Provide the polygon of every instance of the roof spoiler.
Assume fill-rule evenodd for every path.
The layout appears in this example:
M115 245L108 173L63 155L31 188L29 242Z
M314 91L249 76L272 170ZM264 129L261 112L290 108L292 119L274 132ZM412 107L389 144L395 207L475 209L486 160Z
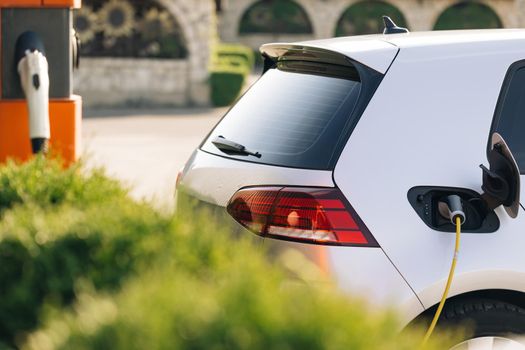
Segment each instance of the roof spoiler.
M278 61L300 61L319 62L347 66L353 66L351 60L343 54L336 52L312 46L283 43L277 43L275 44L266 44L260 47L260 51L264 59L264 68L263 73L272 68L274 68Z

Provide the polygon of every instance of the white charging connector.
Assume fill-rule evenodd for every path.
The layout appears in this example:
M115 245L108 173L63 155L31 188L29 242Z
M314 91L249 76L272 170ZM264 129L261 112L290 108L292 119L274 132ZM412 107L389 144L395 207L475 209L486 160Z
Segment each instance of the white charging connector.
M49 83L48 62L43 53L37 50L31 51L26 49L25 55L18 63L17 68L20 78L21 83L27 102L29 117L29 131L33 153L46 152L48 141L50 137L49 102Z
M464 214L463 207L461 197L457 195L449 195L448 197L447 195L448 209L448 216L450 219L452 224L456 226L456 218L459 217L462 225L464 224L466 217L465 212Z

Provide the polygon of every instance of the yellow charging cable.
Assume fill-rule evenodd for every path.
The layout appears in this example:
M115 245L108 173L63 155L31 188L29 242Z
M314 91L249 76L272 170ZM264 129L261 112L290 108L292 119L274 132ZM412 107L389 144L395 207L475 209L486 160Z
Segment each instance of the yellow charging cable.
M424 347L428 341L434 330L440 316L449 292L451 284L453 279L459 252L461 231L461 217L457 215L455 219L456 223L456 234L454 255L453 258L448 277L447 283L440 302L433 319L426 333L422 343L422 347Z

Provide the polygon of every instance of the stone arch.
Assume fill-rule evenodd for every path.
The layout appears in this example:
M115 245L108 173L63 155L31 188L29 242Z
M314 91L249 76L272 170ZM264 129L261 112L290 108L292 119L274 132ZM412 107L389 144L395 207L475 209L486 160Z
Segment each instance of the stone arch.
M474 29L497 28L503 28L503 23L499 15L492 7L485 3L476 1L462 1L451 5L439 13L434 23L434 30L457 29Z
M398 7L388 2L380 0L373 0L371 1L360 1L353 4L346 8L339 18L335 27L335 36L359 35L364 34L376 34L382 32L383 26L382 15L388 15L400 26L407 27L407 22L404 15Z
M313 28L312 22L307 12L302 5L293 0L261 0L253 3L243 12L240 18L238 32L241 34L247 34L313 34Z
M185 59L188 54L187 45L188 41L184 34L184 28L179 19L161 2L154 0L143 1L123 0L85 0L83 8L75 12L74 23L78 33L83 43L82 52L83 56L102 57L147 58L162 58Z
M184 29L183 34L188 47L189 57L189 70L188 72L190 84L188 93L190 102L197 105L209 105L208 67L213 45L217 37L217 26L215 14L215 4L207 0L154 0L164 6L176 17L180 24Z
M187 53L184 57L170 57L173 59L154 60L142 57L134 58L91 57L83 59L82 68L75 72L75 91L84 97L84 105L95 106L141 105L164 105L168 106L209 105L210 99L208 79L208 65L213 44L217 37L214 2L207 0L150 0L146 3L155 3L163 12L163 18L172 17L179 25L179 37L186 47ZM127 0L128 3L136 4L135 20L141 19L142 13L138 9L145 4L142 0ZM109 3L116 0L90 0ZM152 28L150 34L155 34Z
M176 3L180 2L176 0L175 1L171 0L154 0L155 2L164 7L173 15L178 22L181 28L181 34L190 52L190 58L192 55L191 48L190 50L191 42L189 39L193 37L193 32L194 28L188 20L184 13L184 10Z
M217 13L221 13L222 11L223 4L222 0L215 0L215 8Z

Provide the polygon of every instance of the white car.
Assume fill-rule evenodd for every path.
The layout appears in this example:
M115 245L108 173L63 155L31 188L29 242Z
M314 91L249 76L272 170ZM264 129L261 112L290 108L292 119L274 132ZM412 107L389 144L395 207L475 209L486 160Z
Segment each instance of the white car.
M265 60L265 72L249 91L231 108L194 153L182 171L179 189L229 215L249 234L271 249L293 248L301 250L346 292L364 296L374 304L395 306L404 318L405 325L432 317L443 294L454 250L455 227L444 212L449 194L460 196L465 214L461 250L450 292L439 325L453 325L470 319L476 326L473 338L458 346L459 350L477 344L487 349L510 345L512 334L525 334L525 214L520 203L520 172L525 175L525 30L475 30L372 35L295 43L270 44L260 47Z

